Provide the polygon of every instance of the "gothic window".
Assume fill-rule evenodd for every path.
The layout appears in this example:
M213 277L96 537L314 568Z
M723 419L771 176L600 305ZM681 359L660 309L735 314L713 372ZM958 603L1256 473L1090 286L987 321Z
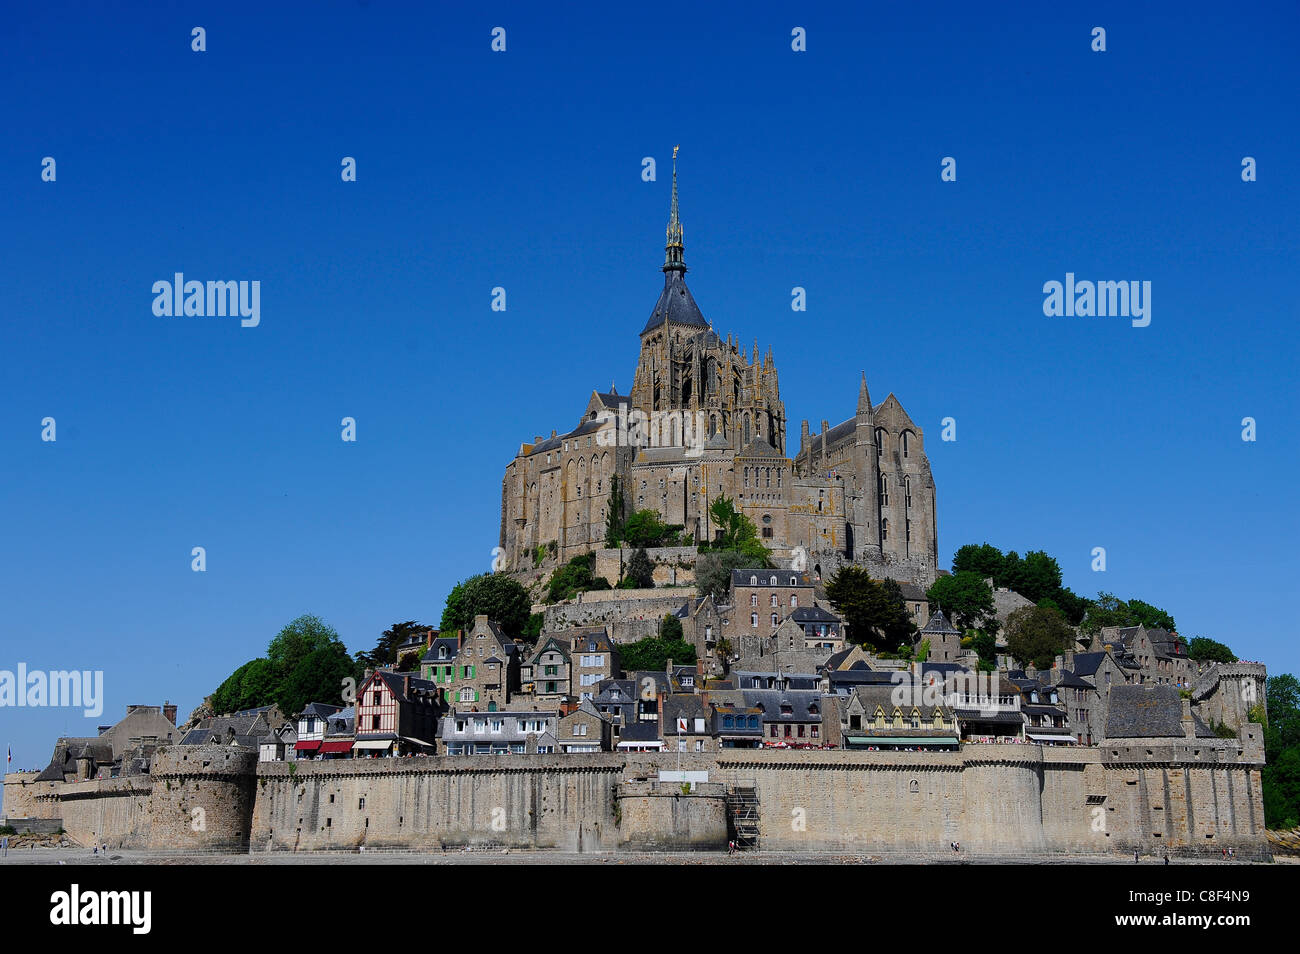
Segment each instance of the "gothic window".
M750 419L747 412L743 420L743 444L748 445L750 441Z
M887 541L889 528L887 519L882 519L881 524L881 539L882 543Z
M770 488L771 484L771 467L765 469L765 486Z
M879 489L880 505L883 507L888 506L889 502L888 491L888 482L887 475L881 474L879 480Z
M905 459L909 457L910 441L911 435L910 431L904 430L901 435L901 445L902 457Z
M717 416L715 414L710 416L709 438L711 438L717 434Z
M910 479L910 476L905 476L904 480L905 498L905 507L910 509L912 503Z
M751 594L751 607L756 607L758 604L758 594Z
M875 431L875 437L877 448L877 453L878 459L883 457L886 433L883 428L877 428Z
M757 626L757 621L758 617L757 613L751 613L751 627L756 628Z

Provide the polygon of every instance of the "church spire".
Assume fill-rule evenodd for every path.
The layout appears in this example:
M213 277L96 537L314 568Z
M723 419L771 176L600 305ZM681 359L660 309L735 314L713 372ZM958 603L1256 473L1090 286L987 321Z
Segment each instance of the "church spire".
M872 406L869 394L865 374L865 370L862 373L858 403L857 414L861 416L864 415L868 417L872 415Z
M676 163L677 155L680 146L675 146L673 152L673 181L670 220L666 231L667 237L665 262L662 270L666 273L673 271L685 273L683 231L679 216Z

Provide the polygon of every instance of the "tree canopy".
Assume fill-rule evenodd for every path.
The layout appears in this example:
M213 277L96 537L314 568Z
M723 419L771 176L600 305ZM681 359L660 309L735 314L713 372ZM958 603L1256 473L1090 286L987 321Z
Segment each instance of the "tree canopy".
M520 636L527 625L531 614L531 601L525 588L513 578L500 574L487 573L475 576L456 584L448 596L439 629L448 633L472 628L475 616L486 615L500 626L507 636L513 638Z
M1237 661L1237 657L1228 646L1209 638L1199 636L1191 638L1188 643L1187 650L1189 658L1196 661L1206 661L1228 663Z
M759 541L757 529L751 519L736 508L732 499L721 494L708 506L711 519L711 530L715 535L715 539L709 543L709 549L717 551L738 551L745 556L749 568L770 568L771 551Z
M696 661L696 652L694 646L681 639L668 639L661 636L651 636L620 647L621 666L626 673L637 671L665 671L669 658L676 665L693 665Z
M392 665L398 662L397 655L397 647L408 641L413 636L423 637L431 627L413 620L395 623L380 634L374 649L355 653L355 659L358 667L374 669Z
M1060 612L1051 607L1036 606L1021 608L1011 613L1007 619L1006 630L1007 652L1023 665L1032 664L1035 668L1043 670L1051 668L1056 656L1073 647L1076 642L1075 632Z
M826 582L827 597L848 626L847 636L850 641L872 649L894 651L900 646L910 643L916 632L897 582L889 579L878 581L872 579L865 568L849 565L841 568Z
M1122 627L1139 626L1164 629L1170 632L1176 631L1173 617L1164 611L1140 600L1134 599L1124 601L1109 593L1099 592L1097 599L1091 602L1082 624L1083 631L1092 635L1104 627Z
M562 567L558 567L552 574L547 586L546 602L553 603L572 598L579 592L611 589L611 584L607 579L594 575L595 553L576 556Z
M1266 683L1267 721L1264 732L1266 764L1262 774L1262 789L1266 826L1275 830L1300 828L1300 682L1293 674L1281 674L1268 678ZM1263 706L1257 710L1262 718Z
M338 633L318 617L305 615L287 623L269 643L266 657L251 660L232 673L212 694L211 703L214 713L221 714L275 704L287 715L295 715L311 701L338 704L343 701L344 680L357 677L357 664L349 655Z
M972 629L996 631L995 614L992 592L979 572L963 569L950 576L939 577L926 593L931 606L946 611L957 629Z
M695 564L695 577L697 589L701 595L712 595L716 601L722 600L730 590L732 570L750 568L750 560L745 554L737 550L713 550L699 554Z
M978 545L968 544L958 549L954 555L952 569L954 575L964 572L977 573L981 579L992 579L994 586L1008 588L1036 603L1047 600L1072 624L1077 625L1082 621L1090 602L1063 586L1061 569L1056 559L1043 551L1028 551L1023 558L1015 550L1004 553L997 547L986 542Z
M642 509L636 511L624 521L621 535L624 543L629 546L647 548L664 546L675 542L683 529L682 525L672 525L664 523L654 509Z

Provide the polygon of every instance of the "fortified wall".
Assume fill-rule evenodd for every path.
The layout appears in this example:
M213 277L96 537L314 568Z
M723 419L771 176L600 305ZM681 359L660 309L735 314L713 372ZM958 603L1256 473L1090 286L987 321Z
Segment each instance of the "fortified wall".
M1148 739L1134 744L1065 748L1007 744L967 745L957 752L751 751L442 757L257 764L252 755L220 746L160 750L153 776L65 784L20 796L62 822L77 843L173 850L243 849L271 851L397 847L437 850L471 845L561 850L575 852L726 847L741 808L763 850L936 851L955 841L976 852L1025 853L1134 851L1214 853L1231 846L1244 857L1267 856L1261 793L1262 747L1258 739ZM708 781L692 785L655 779L678 770L708 773Z

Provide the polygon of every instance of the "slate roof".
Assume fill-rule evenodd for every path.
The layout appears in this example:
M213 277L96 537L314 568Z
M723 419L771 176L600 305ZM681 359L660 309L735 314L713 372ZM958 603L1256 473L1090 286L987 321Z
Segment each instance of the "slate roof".
M576 654L606 652L615 652L616 650L604 626L575 629L570 635L570 651Z
M822 696L819 690L757 690L745 689L741 691L746 707L761 707L764 712L764 722L800 722L821 721ZM789 714L783 713L781 708L783 704L788 704L792 710ZM817 706L818 712L809 712L811 706Z
M1073 672L1069 670L1063 670L1061 674L1061 679L1058 686L1080 689L1096 689L1094 685L1086 680L1081 678Z
M1111 687L1107 711L1106 738L1150 738L1183 737L1182 714L1182 702L1178 689L1171 685L1117 685Z
M783 458L781 454L763 437L757 437L736 456L748 458Z
M962 635L949 622L941 610L937 610L920 632L922 633Z
M656 741L660 739L658 721L634 721L622 727L619 737L619 741L640 742Z
M759 688L764 688L768 679L784 679L789 681L791 689L800 690L816 689L819 685L821 677L817 674L807 673L781 672L750 670L733 670L731 674L735 679L739 689L750 689L752 680L756 678L760 680L762 684Z
M408 673L400 673L383 670L378 670L374 675L385 683L397 701L402 702L410 702L410 695L408 689L412 692L422 690L428 695L433 696L438 688L435 682L423 679Z
M665 736L677 734L677 718L690 718L688 734L694 734L694 718L708 719L708 714L700 696L692 693L674 693L663 698L663 730Z
M434 639L422 662L439 661L439 648L445 648L447 654L440 660L447 661L454 659L458 651L457 638L453 637L439 637Z
M665 273L665 285L654 307L650 316L640 334L643 335L668 321L707 329L708 325L687 286L681 271L671 270Z
M761 586L770 586L772 577L776 577L778 586L790 586L790 578L793 577L798 581L793 585L809 587L813 586L810 574L805 571L798 571L787 569L734 569L732 573L731 582L733 587L754 585ZM756 577L758 582L754 584L749 583L751 576Z
M832 622L836 623L840 622L840 618L834 614L816 605L796 608L790 615L798 623Z
M299 715L299 718L313 717L327 719L341 710L340 706L312 702L308 704Z

